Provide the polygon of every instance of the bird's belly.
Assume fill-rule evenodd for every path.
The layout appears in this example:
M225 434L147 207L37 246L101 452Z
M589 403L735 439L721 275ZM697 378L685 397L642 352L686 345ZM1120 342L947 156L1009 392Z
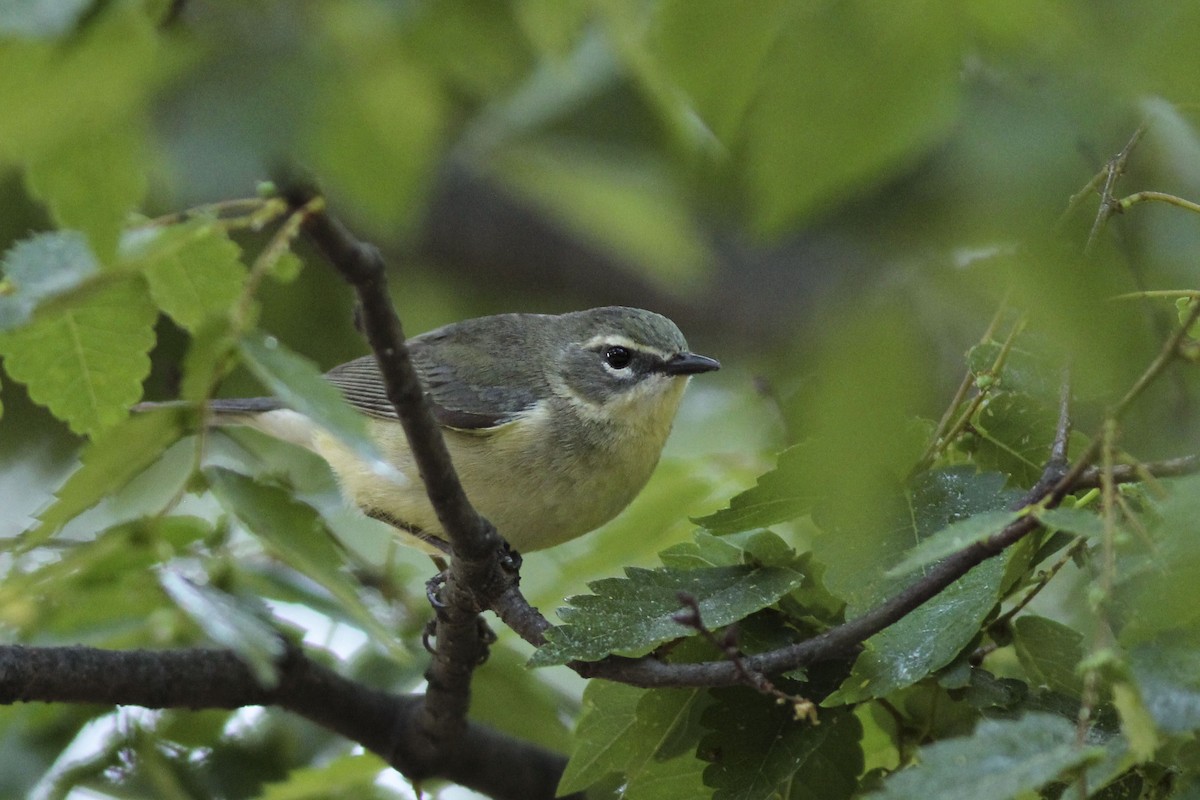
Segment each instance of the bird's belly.
M644 486L657 462L662 442L645 442L647 446L606 449L581 453L554 448L535 431L502 431L485 436L446 430L446 441L469 500L518 551L526 552L550 547L591 531L618 515ZM366 511L380 511L410 527L444 538L444 533L429 502L399 425L371 420L372 436L383 445L385 455L409 480L400 486L372 471L330 436L318 435L314 442L317 451L331 464L348 499ZM410 541L425 551L430 547Z

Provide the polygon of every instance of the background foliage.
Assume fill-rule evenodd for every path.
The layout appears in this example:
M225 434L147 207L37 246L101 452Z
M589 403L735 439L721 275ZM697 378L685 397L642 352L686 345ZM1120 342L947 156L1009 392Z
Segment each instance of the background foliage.
M397 305L410 333L480 313L628 303L665 312L726 369L693 385L662 466L637 503L601 532L525 561L523 588L546 611L582 593L539 653L506 634L475 681L473 715L511 733L573 754L562 788L635 798L842 798L877 790L889 797L1194 797L1200 673L1197 479L1179 478L1074 498L1042 535L989 562L879 636L852 662L779 677L780 687L818 702L816 726L749 688L642 690L527 665L648 651L686 632L670 620L675 590L688 588L711 628L735 622L746 653L794 642L873 607L957 545L1002 528L1007 505L1037 478L1054 434L1061 366L1071 363L1077 455L1177 323L1171 299L1112 300L1125 292L1194 288L1200 219L1167 205L1139 204L1107 224L1084 257L1096 200L1062 213L1110 155L1146 123L1116 194L1149 189L1200 199L1194 105L1200 7L1180 2L754 2L609 0L287 3L23 0L0 7L0 182L2 414L0 418L0 631L7 642L128 647L233 646L270 682L273 625L283 626L347 675L400 692L420 684L427 561L393 547L386 529L345 509L320 462L244 431L196 439L186 413L126 414L140 397L279 394L310 396L314 372L362 353L345 288L307 252L277 251L253 204L158 221L150 218L245 196L280 163L299 163L319 178L338 214L390 254ZM14 705L0 709L0 797L411 797L395 775L333 734L272 710L150 712L89 706ZM1110 443L1115 458L1151 459L1197 452L1196 375L1176 367L1138 398ZM965 370L970 381L958 434L931 450L930 437ZM677 661L716 657L692 639L670 651ZM1009 615L1045 575L1054 575L1031 604ZM634 596L655 609L627 625Z

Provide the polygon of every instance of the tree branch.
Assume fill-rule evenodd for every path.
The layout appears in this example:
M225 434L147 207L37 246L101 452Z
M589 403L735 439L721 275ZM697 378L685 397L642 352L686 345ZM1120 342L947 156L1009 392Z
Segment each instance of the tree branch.
M386 391L402 425L432 505L450 543L451 557L435 622L436 647L427 673L428 687L417 723L426 739L425 757L409 765L405 772L412 778L446 774L448 754L462 751L457 745L466 732L472 670L486 659L488 642L477 614L516 581L514 571L504 569L499 554L503 543L493 526L476 512L465 494L406 347L401 323L391 302L385 274L386 266L378 249L356 239L339 221L325 212L318 193L310 186L281 180L283 195L295 212L304 215L303 231L330 263L356 291L363 330L377 361Z
M416 723L422 706L421 696L401 696L369 688L310 660L299 648L290 645L278 664L279 683L271 689L260 685L244 662L232 650L206 649L112 651L86 647L31 647L0 645L0 703L55 702L133 705L157 709L238 708L251 705L273 705L293 712L366 747L405 775L421 770L425 759L423 735ZM462 739L455 743L452 758L444 758L439 776L497 798L552 798L566 761L563 757L476 724L466 724Z

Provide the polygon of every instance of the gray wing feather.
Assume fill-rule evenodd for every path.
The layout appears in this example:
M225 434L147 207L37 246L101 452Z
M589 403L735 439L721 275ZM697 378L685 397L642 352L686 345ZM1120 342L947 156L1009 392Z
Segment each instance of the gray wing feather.
M409 343L413 363L425 389L435 418L443 426L468 430L484 430L501 425L537 402L537 387L513 388L512 375L496 374L495 369L481 376L483 380L470 381L462 379L460 372L453 365L453 358L445 359L452 347L438 337L431 340L413 339ZM368 416L384 419L397 419L394 410L387 397L378 367L373 356L365 356L334 368L325 377L340 390L351 405Z

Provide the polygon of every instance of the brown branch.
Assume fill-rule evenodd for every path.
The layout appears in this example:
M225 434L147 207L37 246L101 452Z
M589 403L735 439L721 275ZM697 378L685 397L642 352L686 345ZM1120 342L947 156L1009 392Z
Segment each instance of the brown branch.
M305 212L303 231L357 294L362 329L376 358L387 394L403 427L430 500L450 544L451 556L435 624L436 647L427 673L428 687L417 725L424 732L427 751L421 764L425 772L406 773L413 777L444 775L448 758L466 731L471 679L474 668L486 658L488 642L477 614L516 581L514 571L503 568L500 555L502 541L492 525L477 513L465 494L408 353L401 324L391 301L386 279L386 265L378 249L356 239L340 222L325 211L317 192L311 186L280 180L284 197L293 209Z
M84 647L27 647L19 645L0 645L0 705L21 702L48 702L132 705L158 709L238 708L253 705L276 705L357 742L406 775L419 774L425 770L423 736L417 723L422 705L420 696L403 696L368 688L309 659L301 650L291 645L277 664L279 681L274 688L264 688L243 661L232 651L217 649L147 650L115 651ZM441 765L439 776L497 798L553 798L566 758L479 725L470 723Z

